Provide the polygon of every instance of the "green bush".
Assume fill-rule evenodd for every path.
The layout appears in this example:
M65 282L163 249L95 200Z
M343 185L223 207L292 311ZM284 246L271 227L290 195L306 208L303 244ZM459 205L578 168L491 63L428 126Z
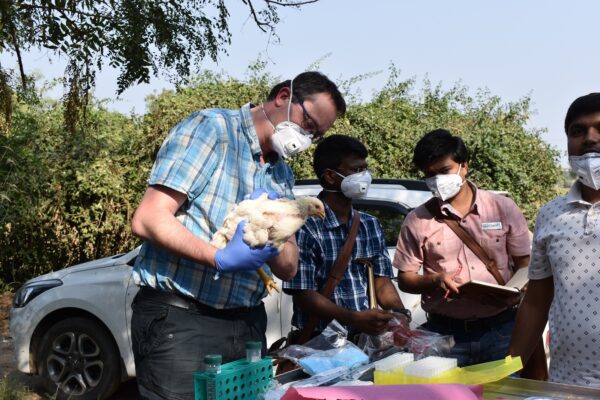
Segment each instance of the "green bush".
M141 193L142 172L131 160L131 153L135 151L134 143L141 141L135 137L142 133L137 119L128 117L93 106L87 110L86 120L73 134L64 129L61 104L50 100L41 100L33 103L16 102L10 131L0 136L0 181L4 182L0 204L0 280L6 284L21 283L30 277L75 263L129 250L134 243L128 224Z
M74 131L65 128L62 103L31 94L14 100L12 121L0 125L0 180L3 184L0 195L0 286L21 284L30 277L76 263L129 250L140 243L130 232L129 222L142 195L156 152L170 129L194 110L212 107L237 108L248 101L258 104L265 99L270 87L280 81L266 72L258 62L244 81L217 73L205 73L178 91L165 91L148 99L148 112L143 116L127 116L104 109L100 103L92 103ZM471 151L471 178L482 188L508 191L532 224L538 208L556 195L562 174L557 162L558 153L540 138L541 131L524 128L529 117L529 98L512 103L504 103L497 97L485 92L470 96L465 88L458 86L446 91L427 83L417 94L412 80L402 80L392 67L388 83L369 101L352 101L345 116L336 122L331 132L348 134L364 142L370 150L369 163L375 177L421 178L411 164L414 143L427 131L437 128L446 128L463 137ZM310 150L290 162L298 178L313 177ZM342 87L352 90L355 80L340 82ZM352 92L348 98L357 98Z
M30 393L31 392L22 386L7 379L0 379L0 400L25 400Z

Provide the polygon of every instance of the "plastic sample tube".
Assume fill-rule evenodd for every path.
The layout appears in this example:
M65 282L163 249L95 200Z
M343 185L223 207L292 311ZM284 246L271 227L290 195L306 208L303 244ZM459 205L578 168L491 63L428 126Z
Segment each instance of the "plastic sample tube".
M254 362L259 361L263 358L261 356L262 342L256 341L248 341L250 342L246 342L245 346L246 350L246 360L249 362Z

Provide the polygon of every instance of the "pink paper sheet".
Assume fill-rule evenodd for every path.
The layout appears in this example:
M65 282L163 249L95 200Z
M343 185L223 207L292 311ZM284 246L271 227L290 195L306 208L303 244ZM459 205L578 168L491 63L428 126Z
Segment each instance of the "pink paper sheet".
M387 385L320 387L308 388L290 388L282 398L281 400L400 400L404 399L409 400L483 400L483 386L477 385L443 384L412 385Z

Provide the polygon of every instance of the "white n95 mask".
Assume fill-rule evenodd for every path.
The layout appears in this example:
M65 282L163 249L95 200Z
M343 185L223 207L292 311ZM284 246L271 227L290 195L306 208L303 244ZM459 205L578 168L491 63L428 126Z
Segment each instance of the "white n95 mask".
M312 143L312 135L308 134L305 130L295 123L290 120L290 116L293 94L293 78L290 83L290 96L288 106L288 120L280 123L273 127L275 129L271 139L273 149L284 159L294 156L307 149Z
M334 172L343 178L341 185L341 190L343 195L348 198L352 199L364 197L367 193L369 189L372 179L370 172L367 170L365 170L360 172L346 176L343 175L336 171L332 171Z
M283 159L292 157L305 150L312 144L311 137L298 125L288 120L280 123L274 128L274 133L272 136L272 147Z
M600 190L600 153L588 153L581 156L569 156L569 163L572 169L577 175L582 184L596 190Z
M433 192L434 196L439 198L444 201L453 197L458 194L464 182L459 174L462 166L459 166L458 172L454 174L441 174L425 179L425 182L429 189Z

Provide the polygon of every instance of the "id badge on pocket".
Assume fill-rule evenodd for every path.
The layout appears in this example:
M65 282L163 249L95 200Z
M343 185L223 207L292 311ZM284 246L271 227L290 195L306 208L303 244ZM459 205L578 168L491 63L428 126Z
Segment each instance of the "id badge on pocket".
M501 230L502 228L502 222L498 222L484 222L481 224L482 230L486 231L489 230Z

